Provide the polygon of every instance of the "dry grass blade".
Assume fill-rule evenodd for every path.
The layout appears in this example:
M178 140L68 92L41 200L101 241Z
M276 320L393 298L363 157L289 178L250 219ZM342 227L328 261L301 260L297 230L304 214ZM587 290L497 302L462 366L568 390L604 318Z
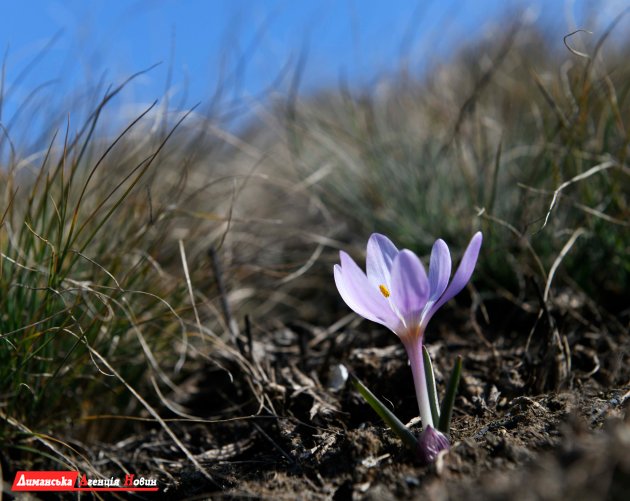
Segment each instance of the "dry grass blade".
M578 29L568 34L563 37L563 42L566 48L572 53L578 56L588 59L592 58L588 54L578 51L570 46L569 45L567 40L578 33L583 33L592 34L594 32L582 29Z
M554 261L549 271L543 294L543 300L546 302L549 298L549 293L551 289L551 285L556 272L565 256L566 256L579 237L585 234L586 230L583 228L579 228L573 232L573 233L569 239L565 244L557 257Z
M578 175L564 182L554 191L552 199L548 209L543 223L539 231L545 228L549 220L551 214L557 202L560 193L566 188L577 182L582 181L600 172L616 167L616 163L612 161L608 161L597 165Z

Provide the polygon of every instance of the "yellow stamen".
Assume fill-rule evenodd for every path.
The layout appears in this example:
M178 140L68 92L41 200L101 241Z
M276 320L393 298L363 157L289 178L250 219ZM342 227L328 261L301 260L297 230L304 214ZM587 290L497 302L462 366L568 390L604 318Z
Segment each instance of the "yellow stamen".
M379 284L379 288L384 297L387 298L390 296L390 293L386 286L381 284L380 286Z

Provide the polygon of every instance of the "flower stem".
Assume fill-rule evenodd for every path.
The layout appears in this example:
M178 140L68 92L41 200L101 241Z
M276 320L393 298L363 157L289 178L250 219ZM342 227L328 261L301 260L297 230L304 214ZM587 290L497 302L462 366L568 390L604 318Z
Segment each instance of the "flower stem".
M423 430L430 426L434 427L431 410L430 402L427 387L422 350L422 337L417 338L404 343L410 362L413 377Z

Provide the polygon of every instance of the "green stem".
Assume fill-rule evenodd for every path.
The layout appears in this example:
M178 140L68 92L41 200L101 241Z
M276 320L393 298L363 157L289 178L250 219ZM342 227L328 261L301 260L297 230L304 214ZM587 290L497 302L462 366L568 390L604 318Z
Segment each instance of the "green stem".
M440 416L438 408L438 400L433 367L429 353L424 344L422 347L424 363L424 367L427 389L429 396L429 401L433 422L435 423L439 422Z
M442 403L441 414L438 427L438 430L444 433L449 433L453 408L461 374L462 368L462 357L458 356L450 376L446 392L445 397Z

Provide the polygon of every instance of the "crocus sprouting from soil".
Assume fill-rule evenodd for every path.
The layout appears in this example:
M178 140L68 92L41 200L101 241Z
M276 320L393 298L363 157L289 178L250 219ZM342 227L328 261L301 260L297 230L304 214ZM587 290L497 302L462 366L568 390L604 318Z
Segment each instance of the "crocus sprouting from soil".
M421 462L428 464L433 462L437 457L440 451L449 448L449 442L446 436L429 425L422 432L418 441L417 448L417 455Z
M340 264L334 266L334 278L340 295L349 307L364 318L381 324L393 331L401 340L409 357L423 429L420 443L429 443L441 450L448 447L448 439L435 428L431 411L422 351L423 336L428 323L438 309L462 290L471 278L478 256L482 241L482 234L478 231L472 238L450 283L451 267L451 256L447 245L441 238L435 242L432 249L428 276L418 256L409 250L399 250L386 236L376 233L368 239L366 259L366 274L344 251L340 252Z

